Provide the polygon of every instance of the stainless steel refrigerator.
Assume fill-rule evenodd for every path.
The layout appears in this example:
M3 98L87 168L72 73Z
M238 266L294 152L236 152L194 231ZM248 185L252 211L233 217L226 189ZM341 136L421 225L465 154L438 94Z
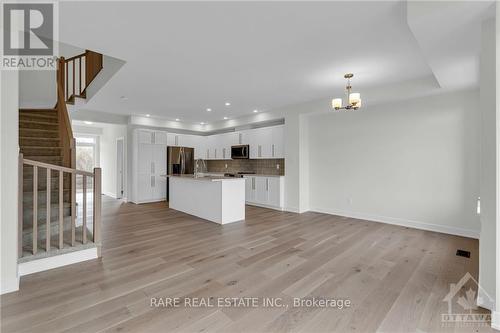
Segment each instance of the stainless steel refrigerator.
M167 146L167 175L180 174L194 174L194 148L184 147L177 147ZM167 201L169 201L169 180L167 177L167 189L166 193Z

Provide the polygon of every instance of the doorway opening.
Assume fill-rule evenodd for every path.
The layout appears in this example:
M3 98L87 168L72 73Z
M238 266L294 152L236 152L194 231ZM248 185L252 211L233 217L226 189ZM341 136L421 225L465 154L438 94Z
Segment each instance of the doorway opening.
M116 173L117 177L117 181L116 198L118 199L122 199L124 195L124 166L125 162L124 155L124 138L122 137L116 139L117 157L116 155L117 160L116 164L117 168Z

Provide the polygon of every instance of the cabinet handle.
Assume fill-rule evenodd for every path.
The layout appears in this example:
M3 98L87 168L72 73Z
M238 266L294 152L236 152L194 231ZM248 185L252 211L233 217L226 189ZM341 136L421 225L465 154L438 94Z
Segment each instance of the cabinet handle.
M276 145L272 144L272 157L276 156L275 155L275 146Z
M255 190L255 178L252 178L252 189Z
M177 147L178 143L178 135L176 135L175 138L175 144Z
M259 145L258 148L258 157L261 157L261 145Z
M155 173L154 168L154 162L151 162L151 173Z
M269 191L269 180L270 179L266 178L266 191Z
M206 154L206 158L209 159L209 149L207 149Z
M215 148L214 151L214 158L217 158L217 148Z
M239 133L239 144L242 144L242 133Z
M151 187L155 187L155 177L153 176L151 176Z
M227 158L226 157L226 152L225 154L226 150L227 149L223 148L223 159Z

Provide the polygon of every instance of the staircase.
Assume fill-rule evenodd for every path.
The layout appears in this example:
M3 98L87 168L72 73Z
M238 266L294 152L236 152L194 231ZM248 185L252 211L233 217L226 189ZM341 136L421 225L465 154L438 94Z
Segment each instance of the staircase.
M20 151L25 159L41 162L57 166L63 166L63 158L57 110L51 109L25 110L21 109L19 115L19 139ZM33 198L34 167L29 165L23 165L23 258L27 258L29 253L33 253ZM47 170L37 172L37 238L37 249L43 248L47 251L46 247L47 195ZM63 175L63 210L64 226L63 230L67 230L71 216L71 182L70 175ZM50 206L51 221L57 220L59 211L58 205L59 199L59 174L52 172L50 182L51 194ZM58 240L58 225L51 225L52 246L58 245L53 242Z
M90 51L68 59L60 58L57 79L57 105L50 109L19 109L19 144L20 148L19 165L19 201L22 205L19 211L19 264L42 258L93 247L101 248L99 242L101 191L101 172L98 167L92 172L76 170L76 149L66 104L73 103L76 97L85 98L85 89L102 68L102 55ZM87 57L98 66L95 66L86 62ZM77 205L77 195L80 199L80 206ZM81 187L77 189L77 179ZM82 75L82 67L85 75Z

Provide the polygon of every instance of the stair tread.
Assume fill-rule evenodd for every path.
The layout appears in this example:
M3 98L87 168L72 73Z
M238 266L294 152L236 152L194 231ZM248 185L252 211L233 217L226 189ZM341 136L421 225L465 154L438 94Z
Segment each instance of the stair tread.
M58 132L58 129L46 129L30 128L20 128L20 131L32 131L45 132L43 133L48 132Z
M32 119L20 119L19 121L20 125L22 123L32 123L48 125L58 125L58 123L56 122L44 121Z
M23 145L20 150L28 148L29 149L61 149L64 147L60 146L39 146Z
M24 111L20 111L19 115L22 117L34 117L39 118L54 119L58 119L58 115L56 111L41 112L37 111L27 111L29 112Z

